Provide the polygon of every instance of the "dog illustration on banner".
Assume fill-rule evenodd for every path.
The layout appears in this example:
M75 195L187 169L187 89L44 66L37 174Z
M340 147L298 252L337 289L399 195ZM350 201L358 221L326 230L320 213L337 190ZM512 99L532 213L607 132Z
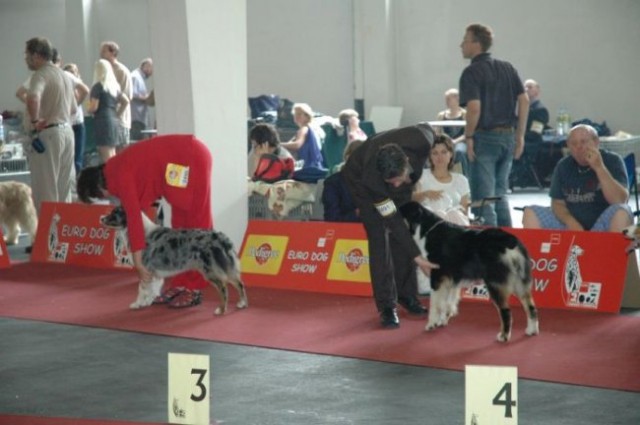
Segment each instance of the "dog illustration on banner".
M563 297L567 306L577 307L594 308L598 307L601 291L601 283L589 282L584 282L580 268L579 259L585 252L579 245L571 244L569 250L569 254L566 261L564 272Z
M48 233L48 254L49 252L48 260L54 262L59 262L63 263L66 262L69 249L69 242L60 242L59 232L58 228L61 217L57 212L52 215Z
M133 261L130 247L126 229L117 229L114 234L113 243L114 265L117 267L133 267Z

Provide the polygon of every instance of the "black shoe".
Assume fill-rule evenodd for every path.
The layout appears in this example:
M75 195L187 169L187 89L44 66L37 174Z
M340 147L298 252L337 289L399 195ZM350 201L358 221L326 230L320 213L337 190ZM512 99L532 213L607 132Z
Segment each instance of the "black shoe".
M32 253L32 245L25 247L25 253L30 254Z
M387 328L399 328L399 319L395 308L384 308L380 313L380 318L382 327Z
M398 298L397 303L407 310L410 314L415 315L422 315L427 313L428 309L422 305L416 297L410 298Z

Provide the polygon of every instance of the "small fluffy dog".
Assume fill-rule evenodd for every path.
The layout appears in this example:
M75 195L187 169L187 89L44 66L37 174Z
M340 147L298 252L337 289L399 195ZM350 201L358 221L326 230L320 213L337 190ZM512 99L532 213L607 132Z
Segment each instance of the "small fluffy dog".
M31 195L31 188L26 184L14 181L0 182L0 226L5 227L7 232L4 238L7 245L14 245L18 243L19 236L21 229L30 234L32 244L35 239L38 221L36 210Z
M531 290L532 286L531 264L529 255L523 244L514 236L498 228L470 229L447 222L418 203L410 202L399 209L409 224L412 232L419 228L419 235L424 242L429 261L439 264L440 268L431 271L431 282L432 290L428 323L425 329L429 330L446 325L451 317L456 315L460 296L460 285L470 281L483 280L492 301L498 309L501 322L500 331L497 336L497 341L506 342L510 339L512 319L509 303L510 294L515 294L522 304L528 319L526 334L530 336L539 333L538 317Z
M248 302L245 286L241 279L238 257L229 238L221 232L211 230L166 228L152 222L143 212L142 214L147 246L143 253L143 264L155 277L150 283L139 282L137 300L131 304L130 308L135 309L151 305L155 297L159 295L165 278L190 270L197 270L216 288L220 295L222 303L215 311L216 315L226 314L228 299L228 284L232 285L238 292L240 299L236 307L240 309L248 307ZM122 207L116 207L107 215L101 217L101 223L109 228L122 229L126 228L126 213Z

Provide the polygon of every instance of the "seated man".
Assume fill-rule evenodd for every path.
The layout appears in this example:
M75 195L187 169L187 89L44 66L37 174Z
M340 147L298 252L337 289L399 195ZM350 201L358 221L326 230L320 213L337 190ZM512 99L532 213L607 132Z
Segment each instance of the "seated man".
M616 153L599 149L600 140L594 127L581 124L572 128L568 135L567 146L571 154L559 161L554 170L550 189L551 207L533 206L525 207L523 217L523 227L528 228L605 231L619 232L633 222L631 208L626 204L629 196L628 187L628 179L622 158Z

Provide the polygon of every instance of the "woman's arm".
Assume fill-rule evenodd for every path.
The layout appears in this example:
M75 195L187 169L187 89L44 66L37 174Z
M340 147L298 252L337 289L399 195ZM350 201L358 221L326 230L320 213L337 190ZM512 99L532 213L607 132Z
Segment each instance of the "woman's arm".
M281 143L281 146L285 148L291 152L296 152L302 147L305 142L307 134L310 130L308 126L306 126L298 129L295 136L291 141L287 142Z

